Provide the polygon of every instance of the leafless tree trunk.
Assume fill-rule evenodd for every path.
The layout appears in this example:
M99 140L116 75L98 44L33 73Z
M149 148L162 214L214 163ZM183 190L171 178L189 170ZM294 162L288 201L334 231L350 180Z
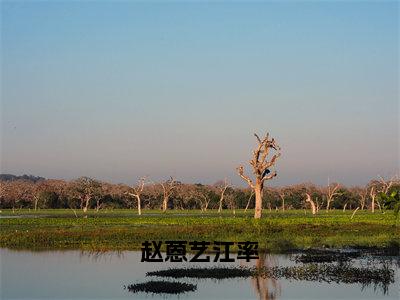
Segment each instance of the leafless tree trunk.
M352 214L351 219L353 219L353 218L356 213L360 208L361 207L357 207Z
M34 209L36 212L37 209L39 197L37 196L38 195L34 196Z
M251 190L251 192L246 206L244 212L246 212L250 204L250 202L254 194L254 190Z
M101 208L103 205L103 203L100 203L100 199L97 199L96 202L96 212L98 212Z
M374 213L375 209L375 205L376 191L374 186L372 186L370 190L371 204L371 212Z
M379 198L376 198L376 203L379 209L379 211L383 212L382 211L382 208L380 203Z
M383 177L379 176L380 182L382 183L382 187L381 192L384 192L382 193L387 194L389 191L391 187L395 181L397 176L392 177L390 180L386 181L385 181Z
M363 210L364 210L365 205L368 192L368 189L367 188L363 188L363 189L359 195L360 197L360 209Z
M306 196L307 196L306 202L310 203L311 207L312 214L315 215L316 213L316 206L314 202L315 201L312 201L311 197L307 192Z
M318 201L318 197L316 197L315 201L316 209L316 213L318 213L320 209L320 205Z
M256 133L255 136L258 142L258 146L253 152L253 159L249 162L253 169L253 173L255 176L255 182L252 181L248 176L244 175L244 170L243 166L239 166L237 169L239 176L247 182L250 187L254 190L255 196L255 213L254 217L258 219L262 217L262 198L264 183L264 181L271 179L277 175L276 171L270 172L269 168L274 166L281 153L279 153L280 147L276 143L274 139L269 139L269 135L268 132L266 136L262 141ZM267 158L271 148L278 152L272 156L272 157L268 162Z
M133 189L133 193L127 193L131 196L136 198L137 199L138 207L138 215L141 215L141 195L143 191L146 181L146 177L143 177L139 179L138 184L137 186L132 188Z
M223 182L218 188L220 192L220 198L218 212L221 213L222 209L223 202L224 200L224 196L226 191L229 186L226 177Z
M279 193L279 197L281 198L282 202L282 211L285 211L285 197L284 193Z
M234 195L230 194L229 193L226 197L226 200L229 210L230 208L233 212L234 217L236 213L236 203Z
M333 201L334 196L339 195L339 193L337 191L340 185L338 184L332 187L331 186L328 179L327 194L326 192L327 199L327 203L326 210L329 211L331 202Z
M207 211L210 200L206 195L199 195L199 198L200 196L203 200L201 204L201 210L205 212Z
M78 218L78 216L75 209L74 209L70 207L70 208L73 212L76 218Z
M202 212L206 212L208 208L209 202L210 204L211 199L208 194L208 190L202 187L195 187L194 189L188 192L191 198L195 199L199 204Z
M348 203L346 202L343 208L343 212L345 212L346 208Z
M168 202L171 195L176 186L175 184L176 182L172 176L171 175L170 179L164 182L160 183L163 189L163 205L162 209L164 213L167 210L168 206Z
M89 195L85 195L83 201L84 199L83 203L84 201L83 212L86 213L87 213L91 198L91 197L90 193Z

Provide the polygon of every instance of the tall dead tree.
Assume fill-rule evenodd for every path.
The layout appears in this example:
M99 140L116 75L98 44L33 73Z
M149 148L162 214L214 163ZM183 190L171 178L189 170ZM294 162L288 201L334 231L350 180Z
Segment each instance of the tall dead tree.
M128 194L133 197L137 199L138 209L138 215L141 215L141 196L144 189L144 187L146 183L146 177L141 177L138 182L138 184L137 186L132 188L133 192L129 192Z
M168 202L173 192L176 187L176 183L175 179L171 176L169 180L167 180L159 184L162 186L163 192L163 200L162 209L164 213L167 210L168 206Z
M249 177L244 174L244 170L243 166L239 166L237 169L239 176L247 182L250 187L254 190L255 196L255 213L254 218L261 218L262 214L262 197L264 185L264 182L273 178L278 175L276 171L271 172L269 168L274 167L277 159L281 156L280 147L278 146L273 138L269 139L269 132L267 135L262 139L256 134L254 134L257 139L258 143L257 149L253 150L253 159L249 162L253 169L253 173L255 176L255 181L251 180ZM268 157L271 149L274 149L276 153L268 161Z

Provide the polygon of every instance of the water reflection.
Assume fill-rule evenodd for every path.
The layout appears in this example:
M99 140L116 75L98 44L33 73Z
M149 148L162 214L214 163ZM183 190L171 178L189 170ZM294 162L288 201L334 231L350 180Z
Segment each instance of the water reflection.
M115 251L111 252L99 251L55 251L41 252L15 251L0 249L1 263L1 299L8 299L115 299L132 298L132 294L122 287L160 279L146 276L147 273L165 269L194 267L201 268L214 268L216 263L141 263L141 251ZM306 279L302 277L286 277L284 272L301 272L310 268L307 264L296 263L287 256L260 253L260 258L249 263L223 263L219 267L254 267L259 270L265 269L280 276L263 276L232 278L222 280L190 278L162 278L162 280L183 282L197 285L197 290L183 297L202 299L296 299L300 298L315 299L317 295L328 295L332 298L351 299L355 298L370 299L399 299L399 268L395 262L389 265L395 272L394 283L387 285L387 294L382 293L380 288L375 290L373 285L363 285L358 282L335 281L331 282ZM134 295L135 299L148 299L148 295L140 292ZM371 267L381 268L381 263L376 260L367 263ZM366 260L361 261L357 259L354 266L365 267ZM164 299L165 295L151 295L151 299ZM176 296L167 296L172 300ZM295 266L296 270L287 269Z
M251 280L254 288L258 296L258 299L263 300L273 300L279 298L281 294L281 286L278 280L271 277L262 276L262 274L257 276L252 278ZM259 272L261 274L264 268L269 268L277 265L277 261L275 257L267 254L268 253L259 253L259 259L257 259L255 265Z
M95 262L98 262L102 260L111 262L112 258L116 258L121 260L125 257L123 251L111 251L91 250L83 250L85 251L80 251L80 257L81 259L88 258Z

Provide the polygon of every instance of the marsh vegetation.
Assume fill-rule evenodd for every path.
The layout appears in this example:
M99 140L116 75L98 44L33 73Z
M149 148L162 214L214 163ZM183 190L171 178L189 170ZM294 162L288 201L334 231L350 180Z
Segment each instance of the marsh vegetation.
M259 220L252 219L253 211L237 210L235 218L227 210L220 214L214 210L210 210L206 213L194 210L166 212L151 210L144 211L141 216L132 215L130 210L89 211L85 219L82 211L76 218L71 210L42 210L35 212L22 209L14 213L10 210L3 210L2 216L18 215L22 218L0 218L0 246L15 249L34 249L38 250L65 249L104 250L130 250L139 249L144 241L149 240L163 241L168 240L203 241L258 241L260 249L278 253L283 253L299 249L322 247L361 247L368 248L375 247L382 248L387 247L398 248L400 237L400 229L392 213L383 213L360 212L351 220L351 213L338 210L321 213L315 216L301 210L274 211L265 213L263 218ZM46 217L24 218L23 215Z

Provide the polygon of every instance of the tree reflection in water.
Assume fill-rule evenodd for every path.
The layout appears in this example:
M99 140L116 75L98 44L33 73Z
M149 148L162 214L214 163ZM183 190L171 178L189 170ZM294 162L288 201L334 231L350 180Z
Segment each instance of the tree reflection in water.
M255 276L257 277L252 277L251 281L254 288L260 300L271 300L278 299L281 294L281 288L280 284L277 280L273 278L260 275ZM266 253L260 253L255 265L258 270L262 273L261 270L265 267L269 268L277 265L276 259Z
M119 259L124 259L124 252L122 251L111 251L93 250L85 250L80 252L80 258L84 258L86 257L90 258L93 262L98 262L102 260L107 261L111 261L112 257L116 257Z

